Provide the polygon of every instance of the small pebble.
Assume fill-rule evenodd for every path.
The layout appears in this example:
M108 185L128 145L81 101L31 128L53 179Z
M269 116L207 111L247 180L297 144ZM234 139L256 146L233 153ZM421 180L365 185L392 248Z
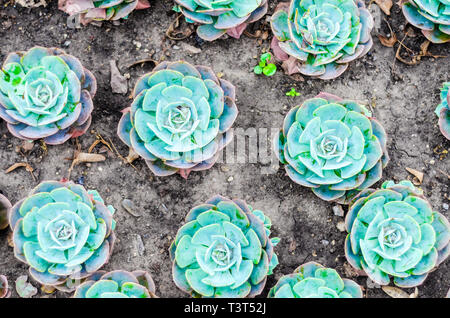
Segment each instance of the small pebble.
M449 209L449 205L447 203L443 203L443 207L446 211L447 210Z
M336 226L339 231L344 232L345 230L345 223L341 221L337 223Z
M232 182L234 180L233 176L230 176L227 180L228 182Z

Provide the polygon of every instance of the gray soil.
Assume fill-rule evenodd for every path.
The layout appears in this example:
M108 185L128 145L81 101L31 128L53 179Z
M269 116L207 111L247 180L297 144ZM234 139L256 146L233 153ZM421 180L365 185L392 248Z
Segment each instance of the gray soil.
M111 93L109 60L116 60L122 74L130 74L129 94L138 77L150 71L154 65L150 62L129 67L134 62L144 59L185 60L192 63L210 66L236 85L239 114L234 128L279 128L288 109L323 91L361 101L368 105L388 132L388 148L391 160L383 175L383 180L413 178L404 168L412 168L424 172L422 188L435 209L450 218L449 203L449 142L440 134L434 109L439 102L439 89L444 81L449 81L450 43L430 46L430 56L421 58L416 65L406 65L395 59L396 48L382 46L375 33L388 34L387 19L400 41L409 29L404 43L410 50L402 50L402 57L408 60L418 56L424 37L406 24L398 6L394 4L391 16L386 16L373 4L371 9L378 22L374 33L374 47L367 56L352 63L348 71L337 80L329 81L292 79L280 70L272 77L257 76L252 71L260 54L269 47L271 36L264 40L243 36L240 40L226 38L210 43L200 41L194 34L181 41L168 40L164 34L177 15L171 10L173 2L153 0L151 9L134 13L118 25L104 23L102 27L92 26L72 30L66 26L66 15L58 11L55 0L45 8L28 9L11 5L9 1L0 1L0 61L10 52L28 49L36 45L60 47L81 60L97 77L99 89L94 101L93 123L88 133L78 139L82 151L86 152L98 133L107 141L111 141L123 157L128 156L128 150L115 133L121 110L130 104L129 96ZM263 210L273 221L273 234L282 239L276 250L281 263L268 281L263 297L282 275L290 273L298 266L308 261L315 261L338 270L341 275L352 278L344 256L343 245L346 234L336 227L344 218L333 214L333 204L320 200L311 191L292 182L285 174L284 169L270 169L275 163L218 163L208 171L192 173L186 181L178 175L163 178L153 177L142 160L136 160L133 167L125 163L116 154L106 152L106 162L81 164L72 169L71 179L101 193L108 203L116 207L118 241L110 261L103 269L148 270L156 282L158 294L163 297L186 297L172 282L171 264L167 250L188 211L217 193L228 197L244 199L254 207ZM37 141L31 151L21 150L22 141L10 135L5 124L0 122L0 191L14 203L23 197L41 181L66 178L77 145L75 140L46 149ZM27 274L27 266L16 260L8 243L8 230L0 232L0 274L6 275L13 289L12 296L17 297L14 283L18 276ZM446 261L431 274L419 289L419 297L444 297L450 286L450 262ZM353 278L365 288L366 297L388 297L382 290L363 277ZM5 170L17 162L26 162L33 167L36 180L23 167L6 174ZM121 207L124 199L132 200L140 217L133 217ZM265 19L248 28L250 33L270 30ZM303 95L291 98L284 94L293 87ZM202 49L199 54L190 53L184 44ZM49 297L69 297L66 293L56 292ZM269 16L279 1L270 1ZM93 152L101 152L103 147L97 146ZM36 298L46 295L39 290Z

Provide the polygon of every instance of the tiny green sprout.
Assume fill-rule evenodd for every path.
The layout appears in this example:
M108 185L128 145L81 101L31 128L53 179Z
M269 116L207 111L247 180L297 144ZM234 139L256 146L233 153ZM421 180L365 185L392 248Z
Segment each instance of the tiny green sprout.
M294 89L296 88L291 88L291 90L285 94L288 96L294 97L299 96L302 94L298 92Z
M260 57L260 61L256 67L254 69L254 73L258 75L260 74L264 74L266 76L271 76L275 74L277 70L276 65L272 63L268 64L269 60L270 61L272 57L272 55L268 52L263 54Z

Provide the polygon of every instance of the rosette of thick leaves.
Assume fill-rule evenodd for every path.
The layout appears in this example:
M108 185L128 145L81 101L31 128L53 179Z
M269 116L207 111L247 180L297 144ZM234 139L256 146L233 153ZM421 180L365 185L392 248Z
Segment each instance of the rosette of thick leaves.
M345 100L327 93L322 93L317 96L290 110L286 117L279 135L275 139L275 150L289 177L296 183L311 188L314 193L323 200L334 201L347 204L350 198L381 179L382 171L388 161L386 145L386 132L378 121L370 117L371 113L363 106L353 101Z
M121 139L125 143L145 160L151 171L158 176L167 176L179 172L186 179L190 171L198 171L208 169L217 161L220 152L233 138L231 127L237 116L238 112L235 102L235 87L226 80L218 79L210 68L201 66L195 66L183 61L170 63L166 62L161 63L150 73L143 76L136 85L133 95L134 100L131 106L123 111L123 115L118 126L118 134Z
M236 298L253 297L261 293L265 285L267 277L278 264L278 259L273 249L278 242L279 238L269 238L270 234L271 222L262 211L256 210L241 200L230 200L219 195L192 209L185 218L187 223L180 228L175 239L170 248L170 255L173 262L173 278L176 285L184 291L196 297L231 297Z
M43 285L50 285L65 291L69 282L85 278L99 269L107 262L112 251L115 238L113 231L115 224L113 219L114 207L106 206L97 191L86 191L83 186L68 182L47 181L40 184L30 192L29 196L16 203L12 208L9 217L10 226L13 231L14 254L21 261L29 265L31 276Z
M441 102L434 111L439 118L439 126L440 130L445 137L450 140L450 96L449 92L450 88L450 82L445 82L441 91L440 98L441 96Z
M99 271L90 276L87 281L78 286L72 298L155 298L155 292L156 288L152 278L146 271L137 271L131 272L120 270L109 272Z
M55 145L63 143L69 139L77 137L85 133L90 126L93 107L92 99L96 92L97 87L96 80L92 73L83 67L79 60L57 48L35 47L26 52L18 52L9 54L4 63L0 73L0 117L4 119L10 132L16 137L27 140L43 139L47 144Z
M0 195L0 230L2 230L8 227L9 222L8 221L8 214L12 206L10 202L6 197L1 194Z
M113 20L126 19L131 12L135 10L146 9L150 7L148 0L58 0L58 6L60 10L70 15L80 15L80 22L86 25L87 24L93 21Z
M326 268L315 262L309 262L298 267L293 274L282 276L275 286L269 291L268 298L362 298L363 295L361 287L353 281L348 279L342 279L335 269Z
M201 38L207 41L212 41L220 37L226 33L232 37L239 38L249 23L252 23L260 19L266 14L268 7L268 0L175 0L180 10L185 17L187 22L201 24L197 29L197 35Z
M2 275L0 275L0 298L5 298L9 297L10 291L9 293L9 289L8 282L6 276Z
M450 224L446 217L437 212L433 212L431 206L424 196L422 191L418 189L409 181L403 181L396 185L393 181L386 181L379 190L368 189L362 192L350 208L346 218L346 228L349 233L346 239L345 250L347 259L352 266L365 272L372 280L381 285L389 284L391 275L395 284L400 287L413 287L422 284L430 272L447 258L450 253Z
M420 29L426 38L433 43L444 43L450 41L450 0L402 0L402 7L403 13L409 23Z
M272 41L272 48L277 58L287 62L290 66L289 73L300 73L304 75L316 77L326 80L338 77L348 68L348 63L364 55L369 51L373 44L370 32L374 24L373 19L362 0L292 0L290 4L284 3L280 4L271 19L272 30L275 36Z

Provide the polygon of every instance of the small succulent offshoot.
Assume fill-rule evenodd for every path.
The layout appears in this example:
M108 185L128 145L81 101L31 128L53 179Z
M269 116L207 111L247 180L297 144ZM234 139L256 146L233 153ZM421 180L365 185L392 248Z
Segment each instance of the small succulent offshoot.
M292 74L297 73L325 80L336 78L346 71L350 62L365 55L374 44L370 33L374 25L373 17L365 7L364 1L360 0L291 0L290 3L283 2L278 5L271 19L271 25L274 36L271 46L276 57L290 66L288 73Z
M437 44L449 42L450 40L450 0L402 0L401 3L403 13L409 23L420 29L425 37L430 41Z
M73 298L156 298L155 292L156 288L153 280L149 273L142 270L131 272L120 270L110 272L102 271L98 271L88 278L88 280L79 285L74 293Z
M82 186L69 181L45 181L32 190L28 196L15 204L10 211L9 218L10 227L13 231L14 254L18 260L28 265L30 274L34 279L43 285L52 286L63 291L72 291L74 282L84 279L101 268L108 260L112 252L115 239L114 231L115 223L113 219L114 207L105 205L103 200L96 190L88 191Z
M295 182L303 186L308 187L321 199L346 204L362 190L372 185L382 178L382 169L387 165L389 159L386 146L386 132L380 123L372 117L371 112L364 106L350 100L344 100L339 97L325 93L321 93L314 98L306 100L302 105L292 108L285 117L284 123L279 135L274 138L275 150L289 177Z
M0 195L0 230L2 230L8 227L9 222L8 219L8 215L10 210L12 206L10 202L6 197L1 194Z
M276 73L277 69L275 64L269 62L272 58L272 55L268 52L263 54L260 57L260 61L258 65L254 67L254 73L258 75L263 74L268 77L273 75Z
M0 118L4 119L11 134L18 138L31 141L41 139L47 144L54 145L61 144L69 139L84 135L91 123L91 114L94 108L92 100L96 93L97 87L96 80L92 73L82 66L78 59L57 48L35 47L26 52L16 52L8 55L0 72Z
M297 97L301 95L301 93L297 92L295 88L290 88L292 89L288 92L286 92L286 96L295 97Z
M96 21L110 20L115 21L121 19L127 19L130 13L136 10L146 9L150 7L149 0L58 0L58 8L62 11L70 15L70 16L79 15L81 23L85 25L91 22Z
M259 295L264 288L267 278L278 264L278 259L274 251L274 246L279 242L279 238L270 238L271 221L262 211L254 209L241 200L230 200L221 196L216 196L205 203L193 208L186 217L186 224L180 228L170 248L170 256L173 263L172 273L175 284L182 290L196 297L221 297L236 298L253 297Z
M197 35L204 40L209 41L215 40L226 34L235 38L240 38L248 24L255 22L262 18L267 13L268 7L268 0L227 0L223 1L209 0L174 0L178 5L179 9L188 23L194 23L199 24L197 31Z
M423 195L423 191L417 188L409 181L402 181L396 184L392 181L386 181L379 190L367 189L358 196L350 207L345 223L348 234L345 244L345 251L348 262L355 268L363 271L375 282L381 285L389 285L391 276L395 285L404 288L408 288L421 285L430 273L450 255L450 224L446 217L440 213L432 210L432 206Z
M269 291L268 298L363 298L362 288L354 281L347 279L342 279L335 269L325 267L315 262L309 262L298 267L293 274L282 276L274 287Z
M441 132L446 138L450 140L450 93L449 95L450 87L450 82L445 82L442 87L440 96L441 98L441 102L435 110L435 113L439 118L438 124Z
M238 110L235 101L235 87L229 82L221 78L219 79L209 67L201 66L194 66L184 61L160 63L152 72L140 78L135 87L133 94L134 99L131 106L123 110L123 115L118 126L118 134L122 141L143 158L150 169L156 176L167 176L179 173L182 177L187 178L190 172L204 170L211 168L217 160L222 149L233 140L233 134L231 128L238 114Z
M0 275L0 299L9 297L10 294L9 287L7 279L7 277L3 275Z

